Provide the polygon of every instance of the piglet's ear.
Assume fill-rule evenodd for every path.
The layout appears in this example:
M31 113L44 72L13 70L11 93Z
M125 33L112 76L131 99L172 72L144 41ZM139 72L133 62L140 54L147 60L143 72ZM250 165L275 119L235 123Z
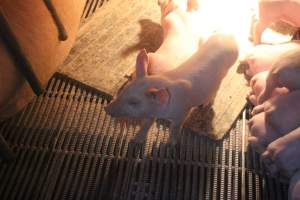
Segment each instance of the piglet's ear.
M170 95L168 89L166 88L161 89L153 88L149 88L146 93L146 96L152 100L153 101L161 105L164 105L168 103L170 99Z
M141 78L146 76L147 75L147 71L149 60L148 55L145 49L142 49L138 54L136 61L136 78Z

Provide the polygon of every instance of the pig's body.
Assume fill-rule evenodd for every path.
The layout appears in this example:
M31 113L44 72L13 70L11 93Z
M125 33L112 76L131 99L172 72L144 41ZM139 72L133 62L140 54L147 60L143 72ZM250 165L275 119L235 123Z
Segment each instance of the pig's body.
M275 60L283 54L291 50L293 50L300 49L300 45L299 41L294 41L286 43L272 45L270 44L264 44L258 45L253 47L253 49L249 55L241 62L246 62L249 66L249 68L244 72L247 76L251 77L258 73L265 71L270 70L275 58Z
M194 10L198 10L199 6L198 0L188 0L188 4L187 9L188 10L190 11L194 9Z
M300 49L295 49L289 51L282 55L277 59L275 60L269 73L267 79L266 86L264 90L260 96L258 98L258 103L262 103L263 102L271 97L273 92L276 88L285 87L290 91L292 91L300 89Z
M248 139L248 140L253 148L256 152L260 153L264 152L267 146L273 141L280 137L280 135L277 130L275 130L268 122L267 124L266 116L266 112L262 112L255 115L248 121L249 131L251 135Z
M188 91L189 102L190 106L195 106L207 103L212 100L219 86L221 81L224 77L229 69L235 62L238 56L238 48L236 43L232 36L219 34L215 34L202 46L200 50L195 53L189 60L182 65L175 69L162 75L167 77L171 80L182 80L187 81L189 86Z
M263 71L265 72L261 72L255 75L254 75L250 81L250 92L249 92L247 97L252 104L256 106L257 104L258 106L258 98L262 93L264 90L266 86L266 82L269 71ZM274 88L276 89L272 92L271 97L273 97L284 94L288 93L288 89L284 87L282 88Z
M289 197L289 200L299 200L300 198L300 170L299 170L295 173L294 173L290 181L289 188L289 195L288 193Z
M261 43L261 37L263 32L270 24L274 22L283 21L295 27L300 27L300 0L260 0L259 3L259 17L258 21L254 24L253 36L253 40L254 44L258 44Z
M179 2L173 1L169 1L159 0L158 3L161 8L161 24L163 29L164 37L163 42L158 50L154 53L148 53L149 59L149 63L148 74L156 74L171 70L181 64L197 51L200 42L200 35L196 28L198 24L194 24L195 20L190 20L198 16L186 11L188 5L186 1Z
M261 105L255 107L253 111L254 116L250 119L249 124L250 132L252 136L249 139L257 148L260 153L262 148L263 150L272 142L276 139L292 131L300 126L300 91L294 91L287 94L276 96L268 100ZM264 115L264 117L258 117Z
M273 175L277 175L277 173L284 175L289 178L293 176L294 173L300 169L300 158L299 160L300 152L300 126L298 128L288 133L269 144L266 150L262 155L262 160L269 172Z
M213 98L223 78L228 70L235 62L238 56L238 47L233 37L221 34L215 34L207 40L199 50L189 59L177 68L157 75L147 76L148 58L147 54L141 51L137 59L137 79L128 84L120 93L118 97L110 104L106 107L106 111L113 116L118 117L130 117L147 118L147 129L154 118L164 118L172 121L171 130L171 142L176 144L176 137L180 131L183 122L186 116L192 107L207 103ZM139 142L145 137L146 130L142 127L143 133L138 136Z

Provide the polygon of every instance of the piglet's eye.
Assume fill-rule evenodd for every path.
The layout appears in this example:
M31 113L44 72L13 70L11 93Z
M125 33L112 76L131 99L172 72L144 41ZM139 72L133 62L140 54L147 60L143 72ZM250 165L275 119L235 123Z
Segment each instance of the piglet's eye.
M156 99L157 96L155 92L148 92L147 95L149 98Z

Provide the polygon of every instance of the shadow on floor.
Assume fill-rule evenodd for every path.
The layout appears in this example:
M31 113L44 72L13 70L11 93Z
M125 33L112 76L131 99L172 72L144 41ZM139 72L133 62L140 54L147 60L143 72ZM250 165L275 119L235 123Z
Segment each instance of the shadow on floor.
M121 56L126 57L137 50L145 48L148 52L155 52L160 46L163 40L163 30L160 24L154 22L148 19L143 19L139 21L139 23L141 27L141 31L139 34L139 42L130 46L124 50L123 51Z

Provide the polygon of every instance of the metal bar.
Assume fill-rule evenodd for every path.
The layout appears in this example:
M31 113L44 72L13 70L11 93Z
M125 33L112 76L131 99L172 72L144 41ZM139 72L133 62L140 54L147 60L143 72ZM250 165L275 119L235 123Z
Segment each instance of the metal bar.
M43 93L43 90L40 82L37 77L32 68L32 66L29 61L26 57L23 51L18 42L16 37L10 28L8 23L4 15L2 10L0 10L0 36L3 40L4 44L12 57L15 64L18 69L26 79L37 96Z
M245 152L246 154L245 150L246 134L246 110L244 110L242 114L242 139L241 160L242 169L241 184L241 199L244 200L246 199L245 194L246 185L245 184Z
M18 183L18 179L21 175L24 170L25 170L29 159L27 158L31 158L32 154L28 153L30 151L23 151L16 152L17 156L16 162L12 163L10 168L4 176L4 177L1 178L1 182L6 184L2 184L3 187L1 189L0 187L1 199L8 199L8 196L13 192L11 192L15 187Z
M60 18L57 13L57 12L54 6L53 5L52 0L44 0L44 2L52 17L56 26L58 31L59 37L58 37L60 41L64 41L68 39L68 35L64 26Z
M5 159L6 160L10 160L14 159L15 155L14 154L10 148L8 144L5 140L1 134L0 135L0 147L1 157Z
M19 152L16 161L9 167L0 165L0 178L4 181L0 185L0 196L8 198L41 199L101 199L212 199L264 199L268 198L281 199L286 199L287 191L283 184L264 176L263 171L259 170L257 161L251 151L245 154L247 144L246 137L249 132L245 128L245 113L243 113L230 133L221 143L213 141L186 130L175 158L170 156L173 150L166 144L169 130L162 124L153 127L149 134L146 150L142 151L140 146L133 144L129 144L139 127L132 123L128 127L124 127L112 118L106 115L103 108L106 104L107 96L102 98L100 94L92 92L81 85L67 79L54 77L47 88L48 92L38 98L23 115L23 123L19 122L17 127L9 126L5 128L18 131L9 131L8 135L20 132L25 129L27 134L18 135L25 138L34 136L35 139L19 140L13 144L16 153ZM44 136L48 134L55 137L56 144L46 145ZM45 108L49 108L51 116L45 112ZM42 143L37 144L36 139L41 139ZM32 125L39 122L43 123L36 126ZM56 106L50 106L57 100ZM30 118L34 120L24 120ZM43 122L46 118L47 123Z

